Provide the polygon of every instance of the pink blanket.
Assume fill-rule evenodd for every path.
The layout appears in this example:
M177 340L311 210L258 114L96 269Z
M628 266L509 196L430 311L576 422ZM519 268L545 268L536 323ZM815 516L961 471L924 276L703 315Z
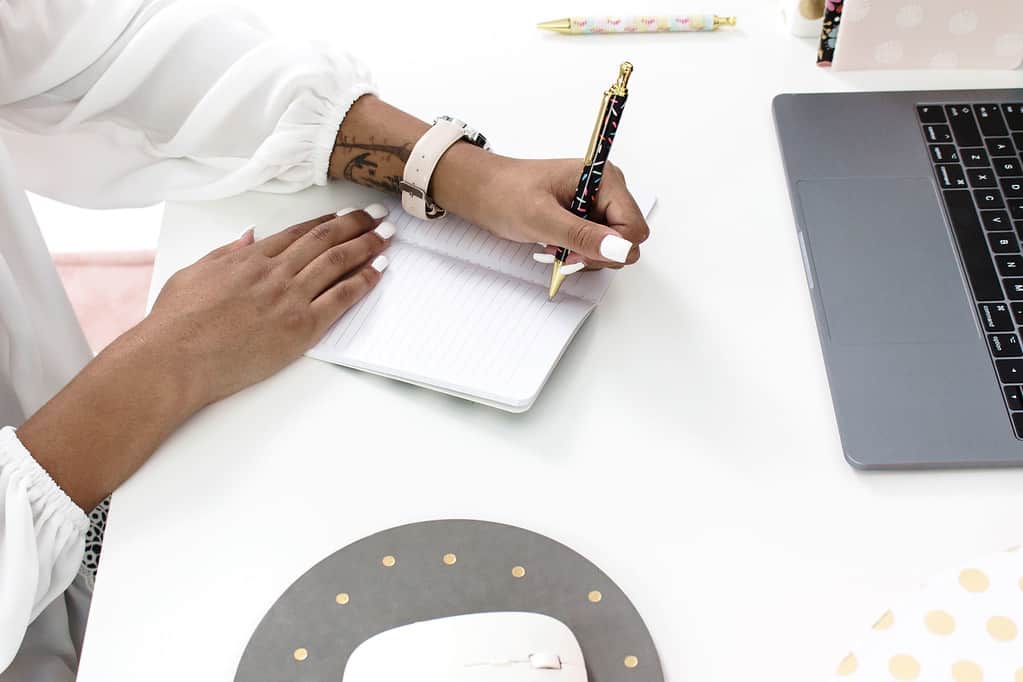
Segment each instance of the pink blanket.
M145 305L153 268L154 252L149 252L120 253L54 254L53 258L77 316L93 351L97 353L122 333L140 321L145 316Z

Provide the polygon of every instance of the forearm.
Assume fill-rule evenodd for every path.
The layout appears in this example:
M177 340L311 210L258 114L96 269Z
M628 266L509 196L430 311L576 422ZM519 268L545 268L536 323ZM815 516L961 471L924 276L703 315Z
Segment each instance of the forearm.
M334 178L347 180L397 196L405 165L416 142L430 126L426 123L368 94L362 97L351 107L340 128L330 162L329 175ZM478 220L479 198L486 195L486 185L491 182L503 157L482 150L463 141L454 145L443 155L432 177L429 194L443 207L471 220Z
M69 384L25 423L18 431L19 438L36 460L83 510L88 511L130 476L180 424L188 418L201 404L186 377L186 362L172 350L159 347L160 342L143 323L111 344Z

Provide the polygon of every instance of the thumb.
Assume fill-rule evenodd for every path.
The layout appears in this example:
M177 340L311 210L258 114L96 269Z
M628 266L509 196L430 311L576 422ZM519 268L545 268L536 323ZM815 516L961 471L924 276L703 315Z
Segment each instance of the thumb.
M638 259L639 252L636 246L622 237L620 233L608 227L582 218L559 206L553 221L555 239L551 240L566 247L582 256L591 263L610 262L621 264L631 263Z

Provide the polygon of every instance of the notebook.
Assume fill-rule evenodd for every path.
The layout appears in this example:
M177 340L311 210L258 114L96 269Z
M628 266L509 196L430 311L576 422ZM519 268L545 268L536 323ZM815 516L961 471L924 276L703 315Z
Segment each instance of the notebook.
M323 339L306 354L310 357L396 379L512 412L528 411L576 332L606 293L614 271L581 272L568 278L553 303L547 297L551 266L537 263L531 257L540 247L503 240L453 215L434 221L422 221L402 211L396 199L386 202L397 231L386 254L391 262L379 285L332 326ZM636 197L645 215L653 208L654 198Z
M936 0L901 2L883 2L879 0L845 0L841 33L834 55L835 70L880 69L1016 69L1023 59L1023 4L1015 0Z

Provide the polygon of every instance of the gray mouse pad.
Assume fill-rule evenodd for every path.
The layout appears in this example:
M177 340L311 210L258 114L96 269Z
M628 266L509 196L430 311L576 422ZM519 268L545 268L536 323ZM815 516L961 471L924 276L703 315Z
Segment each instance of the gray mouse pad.
M399 626L432 619L474 613L516 611L535 612L558 619L573 631L584 654L589 682L663 682L663 674L653 641L642 619L626 595L599 568L578 553L546 537L514 526L471 520L435 520L385 530L344 547L310 569L281 595L256 628L243 654L235 676L235 682L340 681L351 652L372 636Z

